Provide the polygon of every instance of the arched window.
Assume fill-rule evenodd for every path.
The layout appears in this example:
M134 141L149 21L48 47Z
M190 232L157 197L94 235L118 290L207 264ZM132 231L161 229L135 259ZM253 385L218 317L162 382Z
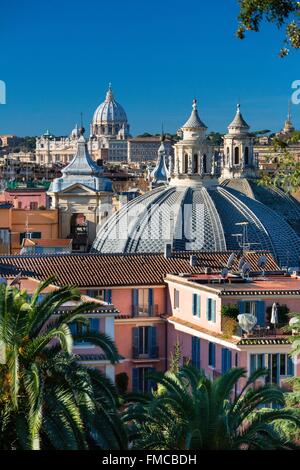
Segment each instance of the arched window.
M249 163L249 148L247 147L245 147L245 165L248 165Z
M195 154L194 155L193 170L194 174L197 174L199 170L198 165L198 156L199 155Z
M230 149L228 146L226 150L227 157L228 157L230 153Z
M187 174L188 172L188 156L186 153L184 156L184 173Z
M234 154L234 164L238 165L239 163L239 158L240 160L239 153L239 147L235 147Z
M207 157L205 153L203 156L203 173L207 173Z

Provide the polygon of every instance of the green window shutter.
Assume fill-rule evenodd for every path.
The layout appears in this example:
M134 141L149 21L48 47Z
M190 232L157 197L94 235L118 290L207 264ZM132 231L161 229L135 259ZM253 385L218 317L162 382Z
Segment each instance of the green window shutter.
M201 313L201 296L199 295L197 295L197 315L200 319Z
M149 327L149 331L148 340L149 343L148 348L150 358L156 358L157 356L157 344L156 333L157 331L156 327Z
M212 321L215 322L216 322L216 300L212 300Z
M206 307L206 317L209 322L211 319L211 299L209 298L207 298Z
M197 294L193 294L193 300L192 311L194 317L197 313Z
M257 355L255 354L250 354L250 375L254 373L256 370L256 363Z
M134 392L140 391L139 390L139 369L137 368L133 368L132 371L132 388Z
M289 356L287 358L287 374L290 376L294 376L294 367L293 358Z
M265 302L263 301L256 301L256 310L257 324L260 326L264 326L265 324Z

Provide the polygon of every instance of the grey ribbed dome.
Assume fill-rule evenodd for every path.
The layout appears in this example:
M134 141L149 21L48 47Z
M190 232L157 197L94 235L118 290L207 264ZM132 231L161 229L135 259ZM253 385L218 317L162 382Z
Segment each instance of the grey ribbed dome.
M300 254L300 238L286 220L269 206L265 205L254 198L226 185L210 187L198 186L193 187L175 186L161 187L131 201L110 218L99 231L92 250L104 253L138 253L163 252L166 243L171 243L174 251L190 250L211 251L240 250L239 237L233 235L241 233L242 227L236 224L247 222L249 248L255 250L266 250L271 251L281 266L298 266Z
M198 113L197 106L197 100L195 99L194 98L193 102L191 115L185 123L181 128L182 129L207 129L207 127L201 120Z

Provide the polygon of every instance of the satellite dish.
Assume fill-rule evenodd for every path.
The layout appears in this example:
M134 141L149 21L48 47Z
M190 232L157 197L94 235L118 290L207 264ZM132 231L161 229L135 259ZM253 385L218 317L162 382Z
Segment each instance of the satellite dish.
M246 333L250 333L256 324L257 323L257 319L255 315L249 314L241 314L237 316L237 317L239 324L243 331L246 331Z
M267 257L264 255L262 255L258 260L257 264L260 269L264 269L266 267L267 261Z
M235 259L236 255L235 253L231 253L231 254L228 259L227 263L227 267L229 270L232 266Z
M246 261L244 257L242 256L239 262L238 269L241 270L242 270L242 268Z
M248 277L251 271L251 267L250 263L246 262L245 262L242 267L242 273L243 277Z
M228 268L226 267L224 267L221 272L221 275L222 279L227 279L229 272Z

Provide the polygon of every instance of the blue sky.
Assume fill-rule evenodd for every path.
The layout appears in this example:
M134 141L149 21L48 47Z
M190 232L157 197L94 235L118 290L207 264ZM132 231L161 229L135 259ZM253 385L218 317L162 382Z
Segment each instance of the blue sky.
M69 133L83 111L85 128L88 128L94 110L104 98L108 83L112 82L116 98L126 110L133 134L144 132L159 132L162 120L167 131L175 131L186 119L190 112L192 97L197 96L201 117L210 130L223 131L233 116L237 100L241 102L243 114L254 130L267 128L273 130L281 128L287 112L287 103L291 93L291 83L300 77L299 63L300 52L294 52L284 59L277 58L283 35L269 25L264 25L262 34L251 33L243 42L235 38L237 7L236 0L199 1L157 0L146 2L142 0L86 1L53 0L49 2L33 0L8 2L3 0L1 4L0 29L1 58L0 63L0 79L7 83L7 105L0 105L0 133L15 133L19 135L36 135L48 128L57 135ZM292 107L296 127L300 129L300 105Z

